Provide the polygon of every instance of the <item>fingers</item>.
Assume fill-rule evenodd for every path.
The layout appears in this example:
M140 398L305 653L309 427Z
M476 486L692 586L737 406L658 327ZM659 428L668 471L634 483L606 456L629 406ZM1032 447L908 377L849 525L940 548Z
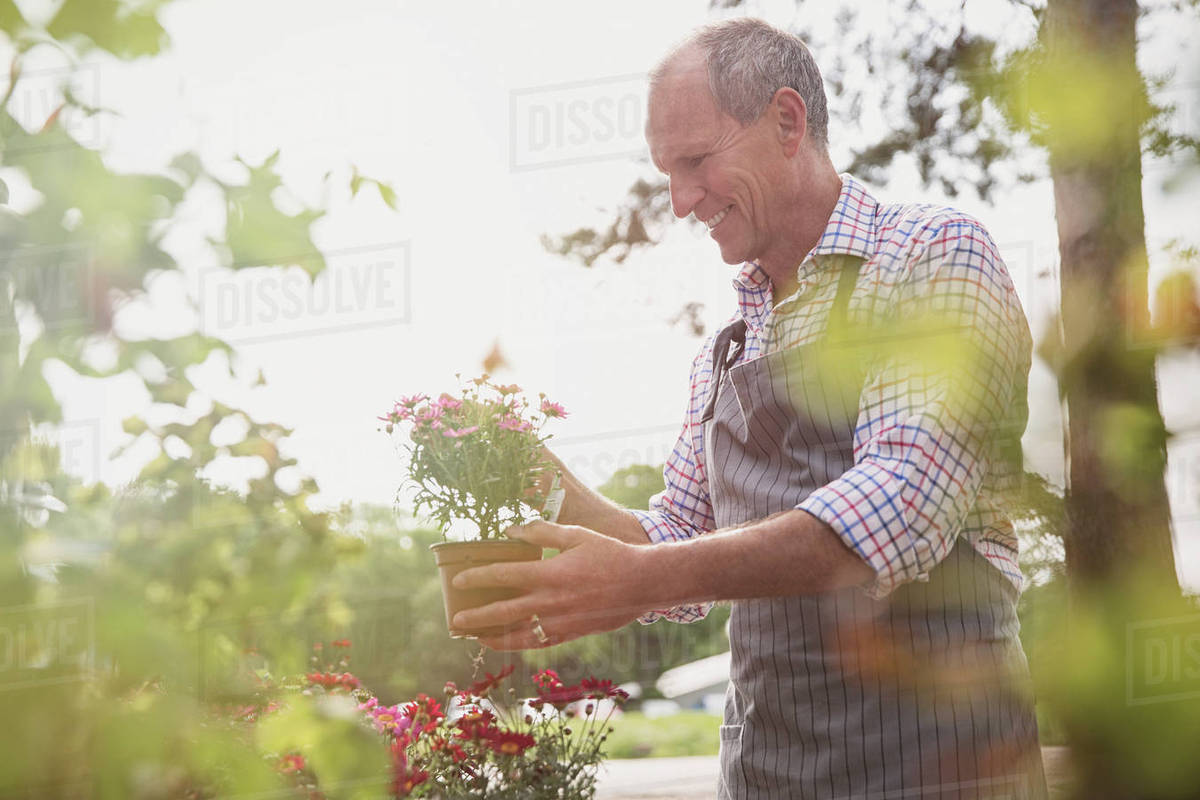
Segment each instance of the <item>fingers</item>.
M479 607L458 612L453 618L453 628L460 630L477 630L493 628L501 629L511 627L515 628L525 623L524 626L532 637L532 626L528 624L534 613L526 596L498 601Z
M455 588L464 589L471 589L489 587L522 588L532 584L533 568L538 562L503 562L466 569L456 575L452 583Z
M484 646L494 650L503 651L538 649L550 647L561 642L550 631L545 631L548 638L545 642L540 642L532 630L516 629L501 636L495 637L481 637L478 641Z
M513 526L505 531L505 535L511 538L519 539L546 548L561 550L567 549L579 543L582 537L579 529L568 526L562 526L539 520L520 526Z

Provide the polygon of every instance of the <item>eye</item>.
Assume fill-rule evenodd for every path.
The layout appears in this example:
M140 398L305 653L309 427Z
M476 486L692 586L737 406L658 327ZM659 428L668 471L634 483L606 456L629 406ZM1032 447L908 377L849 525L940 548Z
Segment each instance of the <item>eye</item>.
M702 163L706 157L706 153L705 155L691 156L687 161L689 167L694 169L699 167Z

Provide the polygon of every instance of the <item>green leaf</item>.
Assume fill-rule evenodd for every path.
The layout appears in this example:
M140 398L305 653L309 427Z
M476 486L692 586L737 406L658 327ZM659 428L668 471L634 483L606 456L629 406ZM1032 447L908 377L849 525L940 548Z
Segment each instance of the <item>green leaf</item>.
M260 744L264 750L281 754L294 751L300 752L316 774L321 788L341 797L379 797L390 775L390 764L385 748L377 736L358 722L355 699L344 695L315 696L310 702L298 702L285 709L267 716L259 725Z
M10 35L15 34L26 26L26 22L20 12L17 8L13 0L0 0L0 29L9 34L14 40L16 37Z
M173 169L178 170L186 175L190 182L194 182L204 171L202 163L198 155L192 152L186 152L178 155L172 159L169 166Z
M278 149L259 166L246 165L249 171L248 182L241 186L226 186L227 223L226 228L226 242L231 252L233 268L299 265L313 277L325 268L324 257L311 239L310 226L325 213L307 208L291 216L278 209L272 195L283 184L274 168L279 156Z
M375 181L381 197L385 204L393 210L397 210L397 196L395 190L389 185L383 182Z
M128 59L158 54L167 46L169 38L155 16L160 2L144 2L140 4L122 3L117 0L65 0L46 30L56 39L65 40L82 38L96 47L107 51L120 58Z

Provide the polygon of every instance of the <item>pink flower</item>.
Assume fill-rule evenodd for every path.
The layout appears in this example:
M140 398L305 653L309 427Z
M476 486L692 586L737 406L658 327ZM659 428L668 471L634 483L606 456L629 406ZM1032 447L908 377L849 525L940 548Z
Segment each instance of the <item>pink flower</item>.
M397 406L401 406L411 411L415 406L421 402L429 399L428 395L422 394L414 394L414 395L407 397L402 396L397 402Z
M419 424L426 424L434 430L443 428L442 418L444 414L444 409L436 405L432 405L424 408L419 411L416 416L416 422Z
M398 703L393 706L377 706L369 711L376 728L381 732L391 731L401 727L406 728L412 723L405 716L401 707Z
M561 404L555 403L543 398L540 408L541 412L548 417L559 418L567 417L567 413Z
M459 429L448 428L442 431L442 436L450 438L462 438L480 429L478 425L471 426Z
M448 410L458 409L462 407L462 401L455 398L446 393L442 393L435 402L435 404L443 409Z
M532 430L532 425L528 422L516 417L510 415L506 415L498 421L498 428L520 432L528 432Z

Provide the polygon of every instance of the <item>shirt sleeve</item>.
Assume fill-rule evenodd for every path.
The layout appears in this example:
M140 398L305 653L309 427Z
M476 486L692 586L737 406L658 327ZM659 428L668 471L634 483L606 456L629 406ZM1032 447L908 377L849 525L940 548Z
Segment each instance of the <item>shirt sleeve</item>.
M834 481L818 489L797 506L828 524L875 572L875 579L863 588L874 597L884 597L904 582L921 579L948 554L970 513L994 459L1011 456L1014 439L1018 442L1027 417L1026 383L1031 359L1032 338L1012 282L992 240L976 221L959 217L938 228L898 285L885 335L865 336L873 348L861 397L854 439L854 466Z

